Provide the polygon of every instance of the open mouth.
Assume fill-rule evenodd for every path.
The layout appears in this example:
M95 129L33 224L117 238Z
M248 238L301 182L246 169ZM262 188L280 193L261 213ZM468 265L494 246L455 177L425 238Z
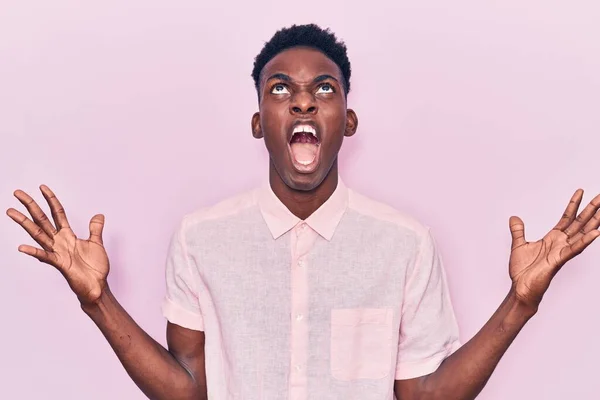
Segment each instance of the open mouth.
M315 168L309 168L312 166L316 167L316 162L318 157L320 146L320 141L315 127L311 124L299 124L294 127L291 139L289 144L293 160L305 173Z

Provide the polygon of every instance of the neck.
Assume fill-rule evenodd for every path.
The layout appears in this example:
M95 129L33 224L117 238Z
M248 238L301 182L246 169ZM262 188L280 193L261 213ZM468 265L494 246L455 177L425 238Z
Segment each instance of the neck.
M338 184L338 169L336 160L333 165L328 174L319 186L311 190L305 191L292 189L285 183L272 165L270 167L269 177L270 185L274 193L290 212L299 218L305 220L327 201L336 189Z

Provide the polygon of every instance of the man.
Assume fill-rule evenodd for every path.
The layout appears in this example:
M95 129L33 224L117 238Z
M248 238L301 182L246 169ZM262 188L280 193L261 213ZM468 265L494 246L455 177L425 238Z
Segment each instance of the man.
M394 210L347 189L339 178L337 158L344 137L355 134L359 120L345 101L350 88L350 65L344 45L331 33L311 24L279 30L256 58L253 73L259 100L259 112L252 117L252 135L264 141L270 154L269 185L186 216L172 239L167 264L167 293L162 310L167 319L168 350L149 337L119 305L106 281L110 263L102 243L103 215L91 218L89 240L79 239L73 234L60 202L46 185L40 188L51 209L54 226L33 199L21 190L14 193L32 215L32 220L13 208L6 213L24 228L42 248L20 245L19 250L57 268L66 278L84 310L99 327L136 384L150 399L358 399L363 400L464 399L476 398L517 333L534 314L553 277L566 262L585 249L600 233L600 194L577 216L584 191L576 191L558 224L540 242L525 242L523 221L516 217L509 218L513 241L508 269L513 283L504 302L477 335L461 347L441 261L428 228Z

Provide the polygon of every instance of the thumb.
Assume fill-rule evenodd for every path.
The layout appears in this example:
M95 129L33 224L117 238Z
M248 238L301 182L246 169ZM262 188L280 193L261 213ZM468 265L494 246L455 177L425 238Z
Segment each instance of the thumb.
M514 249L523 245L526 244L524 223L519 217L515 216L511 216L509 220L509 225L511 233L512 238L512 242L511 249Z
M103 214L96 214L90 221L89 226L90 234L89 239L90 241L98 244L103 245L102 234L105 219Z

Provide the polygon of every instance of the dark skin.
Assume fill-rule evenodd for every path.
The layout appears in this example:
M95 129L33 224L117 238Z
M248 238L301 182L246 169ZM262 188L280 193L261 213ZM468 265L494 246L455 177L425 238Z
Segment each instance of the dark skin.
M102 239L104 215L94 215L89 224L89 239L77 238L71 229L64 209L54 193L43 184L40 189L50 208L54 225L31 197L23 191L15 190L15 196L26 208L32 219L12 208L7 211L8 215L25 229L41 248L25 245L18 246L20 251L54 267L63 275L80 302L82 309L98 326L133 380L149 399L173 399L189 400L207 399L204 364L204 333L187 329L171 323L167 325L168 351L141 329L116 300L108 285L109 261Z
M63 207L50 189L42 185L41 190L52 211L53 224L34 200L25 192L18 190L14 194L31 215L31 219L15 209L8 209L7 214L27 231L40 247L20 245L20 251L54 267L61 272L80 301L82 308L99 327L133 380L150 399L193 400L207 399L204 350L205 333L167 323L168 351L141 329L114 298L107 283L109 260L102 241L104 216L98 214L91 219L89 239L77 238L70 227ZM304 220L327 200L336 188L338 170L337 157L344 137L355 134L358 120L355 113L346 107L341 74L336 64L318 51L304 48L295 48L279 54L264 67L260 88L260 111L252 117L252 133L257 138L263 138L270 155L270 182L274 192L293 213ZM513 241L509 263L509 272L512 284L504 301L483 328L459 350L445 360L434 373L419 378L395 381L394 391L398 400L473 400L483 388L502 356L524 325L535 313L552 279L566 262L581 252L600 235L600 194L578 214L584 191L578 189L573 196L557 225L540 240L531 243L525 240L523 222L517 217L511 217L509 223ZM317 127L321 146L317 168L309 173L299 172L294 166L288 149L290 126L299 120L309 121Z

